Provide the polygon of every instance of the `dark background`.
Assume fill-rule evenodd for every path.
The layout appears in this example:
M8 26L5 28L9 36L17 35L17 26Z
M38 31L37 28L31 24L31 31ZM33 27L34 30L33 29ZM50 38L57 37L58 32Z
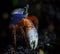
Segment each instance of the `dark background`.
M10 35L10 32L8 26L9 26L10 18L11 18L11 12L14 8L21 7L23 8L24 6L26 6L27 3L29 3L30 4L29 13L30 15L34 15L38 17L39 20L39 23L40 25L39 25L39 31L41 31L43 29L46 28L47 25L47 22L49 22L49 21L53 21L55 25L55 27L56 29L55 30L56 31L56 35L57 35L56 45L53 52L57 52L58 49L60 49L60 44L59 44L59 41L60 41L60 34L59 33L60 32L59 28L60 29L60 8L59 8L60 7L59 3L60 4L60 1L58 0L55 1L55 0L30 0L26 2L26 1L20 0L20 2L16 6L13 6L13 4L12 4L12 0L0 0L0 51L3 52L3 50L8 44L13 44L11 43L12 42L11 35ZM3 13L7 12L8 13L9 17L6 19L3 18L3 16L2 17ZM36 7L36 5L38 5L38 4L41 6L38 6L39 8ZM53 8L53 10L51 8L49 8L51 6ZM59 16L57 16L57 13L59 13ZM52 13L50 13L52 11ZM57 54L57 53L54 53ZM41 8L39 9L39 8ZM52 13L54 13L52 14ZM5 34L3 35L3 34ZM49 11L50 11L50 12ZM58 51L59 52L59 51Z

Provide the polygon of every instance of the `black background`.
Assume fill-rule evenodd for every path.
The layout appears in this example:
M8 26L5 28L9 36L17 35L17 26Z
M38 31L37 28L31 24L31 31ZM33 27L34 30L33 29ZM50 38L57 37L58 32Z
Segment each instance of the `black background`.
M26 5L26 3L24 4L24 1L22 1L23 2L23 5L19 4L15 7L12 5L12 1L11 0L0 0L0 48L1 50L0 51L2 52L5 47L12 42L11 35L10 35L9 28L8 28L9 22L10 22L10 17L11 17L11 14L10 14L13 9L20 6L20 7L24 7ZM33 0L29 0L27 3L29 3L30 4L30 11L32 11L31 13L30 13L31 15L36 15L38 18L40 23L40 25L39 25L39 30L40 30L46 27L46 25L47 23L45 19L47 18L45 17L45 13L43 12L43 10L41 10L41 16L38 16L38 14L36 15L36 13L34 13L34 11L33 11L34 9L31 9L31 7L32 7L40 2L42 2L42 5L41 5L43 7L44 4L48 5L51 4L54 8L55 9L55 12L56 12L56 8L59 8L60 9L59 7L59 4L60 2L58 0L56 1L55 0L50 0L49 2L48 0L45 1L45 0L39 0L39 1L37 0L36 1L35 0L33 1ZM60 37L59 31L60 31L59 28L60 28L60 22L59 19L56 17L56 15L54 16L53 20L55 24L56 29L55 30L56 30L56 34L57 34L57 41L56 41L56 44L55 47L53 48L54 50L53 50L54 54L58 54L59 51L58 49L60 49L60 44L59 44L60 38L59 37ZM3 19L2 15L4 12L7 12L9 14L9 18L5 20ZM2 31L6 31L7 34L6 36L2 36ZM49 19L50 19L50 16L49 16ZM48 15L48 13L46 15ZM56 13L55 13L56 14Z

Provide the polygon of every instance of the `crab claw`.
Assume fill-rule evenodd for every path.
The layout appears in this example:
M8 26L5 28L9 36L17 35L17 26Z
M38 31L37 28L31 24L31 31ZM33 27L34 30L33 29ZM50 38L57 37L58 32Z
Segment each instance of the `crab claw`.
M33 29L29 30L29 40L31 49L36 49L38 44L38 34L36 29Z

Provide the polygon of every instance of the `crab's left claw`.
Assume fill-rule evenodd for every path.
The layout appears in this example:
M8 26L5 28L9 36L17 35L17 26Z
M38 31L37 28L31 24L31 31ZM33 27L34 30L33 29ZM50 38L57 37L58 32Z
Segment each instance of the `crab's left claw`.
M31 49L36 49L38 44L38 36L37 31L33 30L31 30L29 36L30 45Z

